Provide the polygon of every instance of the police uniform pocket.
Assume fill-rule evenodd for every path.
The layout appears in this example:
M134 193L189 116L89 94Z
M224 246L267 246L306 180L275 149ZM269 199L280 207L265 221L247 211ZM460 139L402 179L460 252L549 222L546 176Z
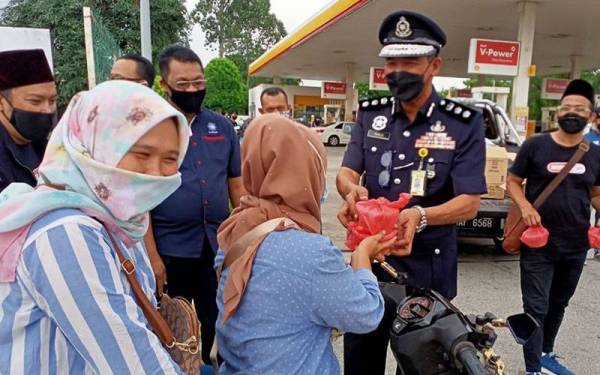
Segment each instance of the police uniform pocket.
M370 175L378 175L381 170L385 169L381 164L381 158L384 153L389 150L390 146L389 142L382 140L367 138L363 144L365 159L365 174Z
M426 172L428 187L428 194L434 193L446 183L450 173L451 168L452 156L453 156L451 152L446 150L432 150L427 156L423 158L423 163L422 167ZM419 164L421 161L419 158Z

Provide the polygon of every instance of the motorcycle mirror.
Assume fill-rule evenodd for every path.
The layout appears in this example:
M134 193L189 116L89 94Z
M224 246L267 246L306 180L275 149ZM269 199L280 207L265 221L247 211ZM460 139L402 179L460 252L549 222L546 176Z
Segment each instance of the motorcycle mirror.
M521 345L526 344L529 340L540 328L539 324L530 314L526 313L522 313L520 314L516 314L508 317L506 320L507 325L516 342Z

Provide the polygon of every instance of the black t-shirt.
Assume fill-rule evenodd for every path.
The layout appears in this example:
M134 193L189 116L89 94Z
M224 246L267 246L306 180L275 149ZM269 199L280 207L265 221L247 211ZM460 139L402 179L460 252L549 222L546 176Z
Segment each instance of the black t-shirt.
M547 228L550 233L550 245L554 245L562 251L578 251L584 248L588 248L587 232L590 226L591 191L593 186L600 185L600 146L591 144L590 149L575 166L564 180L549 197L538 211L542 219L542 225ZM516 159L509 171L516 176L526 179L526 189L525 194L529 202L533 203L542 191L560 171L573 155L578 147L565 147L558 144L552 139L551 134L541 134L526 140L518 152Z

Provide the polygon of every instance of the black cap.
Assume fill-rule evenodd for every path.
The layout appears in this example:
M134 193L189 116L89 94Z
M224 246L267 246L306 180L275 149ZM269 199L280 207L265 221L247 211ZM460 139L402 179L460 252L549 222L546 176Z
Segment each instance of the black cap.
M0 52L0 90L5 90L28 85L50 82L55 82L43 49L34 49L32 50L13 50Z
M428 56L437 54L446 43L447 39L446 34L435 21L421 14L409 11L398 11L387 16L383 21L380 27L379 34L379 40L383 47L380 53L379 57L415 57Z
M595 93L594 89L590 83L584 80L580 79L575 79L570 82L564 92L562 96L561 100L570 95L577 95L582 96L589 100L593 107L595 104Z

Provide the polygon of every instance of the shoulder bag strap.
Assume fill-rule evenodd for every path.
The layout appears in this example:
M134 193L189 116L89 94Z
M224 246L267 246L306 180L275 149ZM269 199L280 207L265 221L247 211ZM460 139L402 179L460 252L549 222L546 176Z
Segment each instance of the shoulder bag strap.
M243 255L247 248L254 242L260 238L273 231L282 223L287 226L291 226L297 228L299 228L297 224L289 218L280 217L278 218L272 219L261 224L251 230L238 239L225 255L223 262L219 266L217 270L217 276L220 280L220 275L223 269L228 267Z
M113 247L118 257L121 267L125 274L134 294L139 307L142 310L152 329L166 347L170 348L174 346L176 342L174 335L165 321L149 300L143 291L135 275L135 266L132 261L124 256L110 231L107 231Z
M536 210L540 208L547 199L562 182L565 179L572 169L582 158L590 149L590 144L588 140L583 140L579 145L578 149L564 167L558 174L542 192L534 202L533 205Z

